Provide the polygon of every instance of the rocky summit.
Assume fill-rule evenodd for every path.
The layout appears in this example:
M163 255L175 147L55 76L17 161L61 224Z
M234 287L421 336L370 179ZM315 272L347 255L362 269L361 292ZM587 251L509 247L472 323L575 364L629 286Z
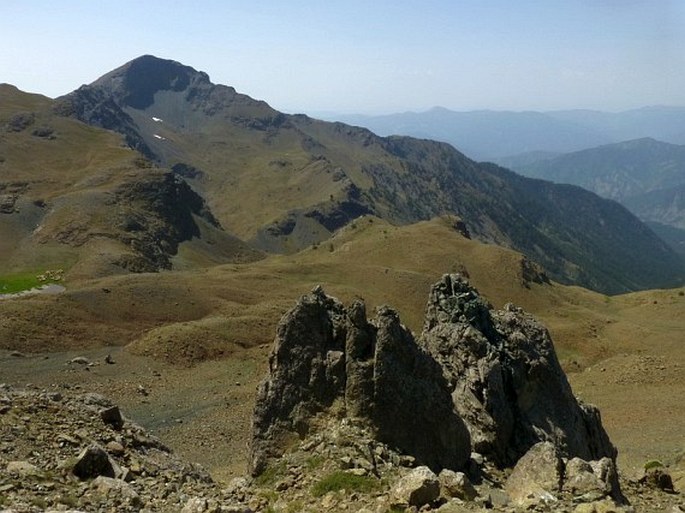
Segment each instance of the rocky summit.
M365 431L371 450L359 449L372 464L369 470L378 475L387 461L373 455L374 444L382 443L422 468L418 482L432 474L436 482L427 486L439 488L437 472L468 472L477 480L487 465L496 472L515 466L507 500L519 505L557 500L565 476L579 475L573 482L591 483L592 497L623 502L614 463L617 453L602 425L598 409L577 401L559 364L547 329L522 310L510 305L496 312L461 275L445 275L430 291L423 333L417 339L402 325L396 312L388 307L379 308L374 318L368 321L363 301L357 300L347 308L318 287L304 297L282 318L270 359L269 377L259 387L254 419L249 471L259 477L300 441L331 429L330 418ZM433 502L440 493L415 492L433 497L418 505ZM416 504L414 499L407 499L406 505Z
M548 330L525 312L509 304L501 311L495 311L461 275L445 275L430 291L424 329L418 340L402 325L395 310L383 306L369 322L363 302L355 301L348 309L318 288L303 298L282 318L270 362L270 376L259 388L252 449L252 473L261 473L269 456L275 456L289 436L306 436L318 414L332 409L347 417L366 420L381 440L394 445L434 470L464 468L472 450L503 466L514 464L536 443L549 440L566 456L591 460L616 457L616 451L603 428L597 408L577 402L559 364Z

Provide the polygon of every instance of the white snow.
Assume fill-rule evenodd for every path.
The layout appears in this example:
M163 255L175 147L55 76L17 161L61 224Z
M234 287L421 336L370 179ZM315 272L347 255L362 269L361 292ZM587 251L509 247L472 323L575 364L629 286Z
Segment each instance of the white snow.
M166 140L166 138L157 134L153 134L154 137L160 140Z
M154 117L154 115L151 119L155 122L158 122L159 123L164 121L160 118Z

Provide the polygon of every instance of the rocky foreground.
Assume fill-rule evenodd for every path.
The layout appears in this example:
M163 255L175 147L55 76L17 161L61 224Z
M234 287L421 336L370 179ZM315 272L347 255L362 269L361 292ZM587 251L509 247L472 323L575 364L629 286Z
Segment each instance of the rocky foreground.
M279 325L267 378L258 390L248 475L223 484L215 482L200 466L181 461L160 441L122 415L117 406L97 394L74 395L70 389L29 390L0 385L0 511L68 511L216 513L358 511L367 513L500 511L619 512L685 511L685 502L679 492L685 470L683 460L669 468L650 461L641 480L624 480L616 466L616 451L603 428L598 410L576 400L560 367L548 332L530 316L510 305L496 312L458 275L445 276L431 291L423 333L417 338L403 326L395 312L384 306L370 322L361 301L347 307L317 289L300 299Z

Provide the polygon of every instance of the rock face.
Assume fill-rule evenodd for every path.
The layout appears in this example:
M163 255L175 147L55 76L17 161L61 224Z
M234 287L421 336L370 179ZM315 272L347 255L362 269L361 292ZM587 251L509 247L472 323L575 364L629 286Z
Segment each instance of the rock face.
M269 457L278 456L291 438L305 436L313 426L315 414L335 408L343 415L367 421L379 440L395 445L422 463L435 469L462 467L470 454L469 434L453 407L448 388L440 367L415 341L412 335L400 322L396 312L383 307L373 321L367 321L364 304L359 301L347 308L318 288L305 296L281 320L270 362L270 377L259 387L254 419L250 463L252 474L262 473Z
M433 470L463 470L473 449L501 467L512 466L538 442L546 442L559 457L578 458L590 462L604 458L613 463L616 452L601 424L597 409L577 402L559 364L548 331L525 312L510 305L496 313L460 275L445 275L432 289L427 306L425 326L418 343L391 308L381 307L372 321L367 320L364 304L360 300L347 307L318 288L304 297L281 320L270 361L270 374L258 390L249 468L254 476L265 470L269 458L280 456L297 438L303 439L320 424L321 414L364 421L378 440L397 448Z
M431 289L421 341L426 350L439 362L449 383L455 407L468 427L474 450L505 466L514 464L537 442L550 441L567 457L579 457L585 460L597 460L603 457L616 458L616 450L602 426L599 412L596 408L581 403L575 398L557 359L551 338L546 328L520 309L508 304L502 311L494 311L461 275L446 275Z

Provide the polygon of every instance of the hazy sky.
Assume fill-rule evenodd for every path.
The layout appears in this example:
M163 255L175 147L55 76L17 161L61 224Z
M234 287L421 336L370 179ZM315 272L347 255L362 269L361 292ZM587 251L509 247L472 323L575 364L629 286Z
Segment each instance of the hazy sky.
M575 108L618 110L650 105L685 105L685 0L319 0L185 1L163 0L0 0L0 82L10 82L21 89L54 97L66 93L145 53L173 59L208 73L213 82L226 84L288 112L384 113L426 109L438 105L457 110L481 109L540 110Z

